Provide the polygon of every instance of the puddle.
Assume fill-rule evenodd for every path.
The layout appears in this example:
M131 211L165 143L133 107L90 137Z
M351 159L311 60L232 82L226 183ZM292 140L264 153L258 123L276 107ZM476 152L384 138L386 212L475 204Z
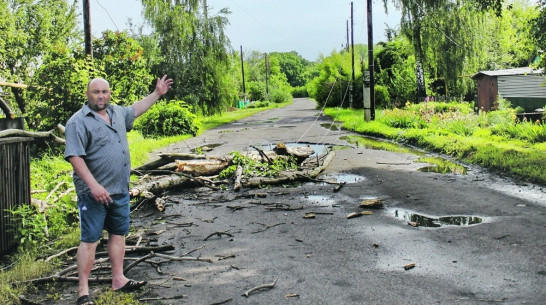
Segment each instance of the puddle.
M333 131L337 131L341 130L341 129L340 125L333 123L323 123L319 125L325 128Z
M308 146L314 149L314 153L309 156L321 156L326 154L331 151L338 151L344 149L348 149L351 147L340 145L315 144L313 143L302 143L304 142L296 143L294 142L290 143L284 143L286 147ZM276 144L266 144L261 147L261 149L266 150L272 150L275 148Z
M424 153L417 150L408 148L395 143L363 136L349 136L343 136L339 138L349 143L357 145L357 147L361 147L371 149L382 150L394 152L405 153L411 153L417 155L423 155Z
M414 161L415 162L428 163L433 165L424 167L418 169L418 171L425 172L430 172L446 174L449 173L464 175L467 174L467 168L463 166L452 161L447 160L443 158L437 157L421 157Z
M333 182L340 183L354 183L362 181L366 179L365 177L359 175L343 173L339 173L337 174L332 174L326 175L321 177L321 179Z
M394 217L409 222L415 223L419 226L426 227L433 227L458 226L469 226L479 224L485 220L481 217L473 216L435 216L420 214L407 210L391 209L391 212Z
M221 143L218 143L214 144L209 144L198 147L191 150L193 153L198 154L202 154L210 151L217 147L221 146L223 144Z
M336 201L329 197L322 195L310 195L305 197L307 201L308 201L322 207L327 206L332 206L336 204Z

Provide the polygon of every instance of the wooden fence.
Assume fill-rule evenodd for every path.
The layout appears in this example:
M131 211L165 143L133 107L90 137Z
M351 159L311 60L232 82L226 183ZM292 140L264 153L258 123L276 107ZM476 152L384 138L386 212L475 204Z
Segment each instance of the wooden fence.
M0 138L0 256L14 249L17 244L15 238L17 225L12 214L10 211L22 204L30 204L31 197L30 194L30 146L33 138L25 137L10 137L6 138ZM8 119L12 125L15 120Z

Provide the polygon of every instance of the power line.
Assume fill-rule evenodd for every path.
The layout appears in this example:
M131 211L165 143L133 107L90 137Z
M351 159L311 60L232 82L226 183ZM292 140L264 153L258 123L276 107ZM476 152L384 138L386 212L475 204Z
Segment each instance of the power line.
M115 22L108 11L99 1L100 0L96 0L97 4L105 11L109 18L112 22L116 28L117 32L119 32L119 28L117 26Z

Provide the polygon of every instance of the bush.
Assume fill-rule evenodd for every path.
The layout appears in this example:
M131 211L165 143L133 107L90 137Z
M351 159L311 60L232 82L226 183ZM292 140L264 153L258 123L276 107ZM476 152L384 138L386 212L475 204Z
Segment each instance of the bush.
M249 96L250 100L255 101L265 101L266 99L266 87L264 83L255 81L251 81L247 83Z
M280 103L291 102L293 99L292 95L290 93L283 91L279 89L275 89L270 95L270 101L274 103Z
M136 120L134 128L142 133L143 136L148 137L171 136L189 134L196 135L200 127L200 121L198 120L196 115L191 112L183 101L169 101L167 102L158 102L149 110Z
M294 98L299 98L308 97L309 95L306 87L305 86L301 86L299 87L295 87L293 88L291 93Z
M390 101L389 93L387 87L385 86L379 85L375 85L374 87L374 91L375 107L378 108L386 108Z

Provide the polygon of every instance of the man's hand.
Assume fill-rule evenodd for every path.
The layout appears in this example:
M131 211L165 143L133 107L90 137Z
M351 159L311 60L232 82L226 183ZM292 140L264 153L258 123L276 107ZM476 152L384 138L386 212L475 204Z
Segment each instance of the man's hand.
M90 188L91 193L94 199L98 202L106 206L113 202L107 190L101 185L97 183L91 187Z
M163 95L167 93L167 92L171 87L173 83L173 80L171 79L167 79L167 75L165 75L161 78L158 78L155 89L155 93L156 92L162 96Z

